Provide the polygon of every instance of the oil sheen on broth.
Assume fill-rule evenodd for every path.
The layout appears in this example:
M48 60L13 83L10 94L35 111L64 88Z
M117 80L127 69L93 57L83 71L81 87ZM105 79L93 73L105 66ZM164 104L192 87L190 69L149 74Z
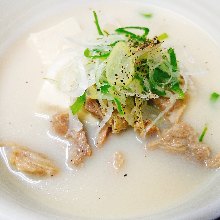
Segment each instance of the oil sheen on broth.
M220 59L220 55L211 39L202 31L183 18L164 10L148 6L144 9L137 5L127 4L123 13L117 13L113 6L100 4L70 9L64 15L60 15L33 29L19 40L5 54L1 62L0 89L0 139L11 140L29 147L37 151L45 153L55 160L61 171L58 176L43 180L32 180L8 171L3 164L2 166L4 176L18 188L26 196L58 212L77 216L109 218L113 216L117 218L128 217L134 217L148 215L174 207L199 194L203 187L207 186L214 172L182 158L159 151L146 151L141 143L137 140L133 131L128 131L120 135L111 135L102 149L95 149L92 157L88 159L83 167L78 169L66 166L66 154L67 150L66 143L55 136L50 129L50 118L36 116L36 102L47 68L42 62L37 51L30 47L29 34L35 32L46 29L73 16L83 29L89 28L95 33L91 8L101 12L100 16L101 20L109 19L114 22L118 22L123 26L132 25L147 26L150 30L150 36L158 35L165 32L169 34L169 38L165 44L173 46L181 63L184 65L183 70L193 75L193 88L188 110L185 115L185 120L191 124L198 132L202 131L205 123L210 127L204 140L212 147L214 152L218 152L220 143L218 113L220 106L218 102L214 107L209 103L209 94L218 89L219 76L217 63ZM125 154L125 166L120 170L116 171L112 164L112 157L117 150ZM86 117L86 126L90 133L90 142L93 135L94 126L97 126L97 121L90 117ZM153 12L153 16L150 20L140 16L141 12ZM177 31L180 26L182 31Z

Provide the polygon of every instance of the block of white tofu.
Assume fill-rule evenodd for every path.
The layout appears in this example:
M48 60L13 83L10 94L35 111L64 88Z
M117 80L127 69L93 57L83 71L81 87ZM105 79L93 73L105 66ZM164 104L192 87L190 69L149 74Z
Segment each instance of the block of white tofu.
M30 34L29 41L32 46L36 49L40 56L42 63L48 67L49 66L53 63L57 56L62 53L62 51L71 47L72 47L67 40L67 39L72 37L80 33L81 29L78 22L72 17L71 17L56 25L49 28L49 29L41 31L42 32L34 33Z
M39 113L45 113L43 114L54 113L68 110L68 106L69 107L71 103L70 101L70 97L66 94L57 89L55 85L52 82L46 81L44 82L37 100L37 107L36 111Z
M36 49L40 56L42 63L46 66L47 72L46 76L42 80L43 84L36 102L37 107L36 111L39 113L44 113L46 114L66 110L68 109L71 103L70 96L66 93L60 90L56 83L57 77L60 67L56 67L56 60L59 55L63 53L63 51L69 48L73 49L74 45L69 44L66 39L78 34L81 32L81 28L77 22L74 18L70 18L46 30L36 33L31 34L29 39L29 43L31 43L32 48ZM51 72L51 65L53 70ZM52 67L55 65L55 68Z
M68 110L69 106L72 104L73 100L83 94L85 90L88 86L88 83L86 71L82 67L82 59L78 56L76 52L70 52L64 54L54 63L48 71L44 79L43 85L40 91L37 101L37 113L55 113L59 111L63 111Z

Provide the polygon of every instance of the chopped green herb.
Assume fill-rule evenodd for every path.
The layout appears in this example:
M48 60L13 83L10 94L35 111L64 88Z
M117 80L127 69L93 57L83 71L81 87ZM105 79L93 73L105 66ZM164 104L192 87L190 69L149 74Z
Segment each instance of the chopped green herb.
M142 87L144 91L147 91L147 89L145 85L144 86L144 81L143 77L139 76L141 75L136 74L134 77L135 79L139 80L139 82Z
M173 72L176 72L177 70L177 63L176 56L175 52L173 48L169 48L168 51L168 52L170 56L170 64L171 62Z
M108 94L109 90L109 89L111 86L107 83L106 83L100 87L100 89L101 93L106 94Z
M86 50L85 48L84 55L85 57L93 59L106 58L110 55L110 52L102 51L101 51L97 49L93 49L92 52L88 47Z
M215 102L219 99L220 95L219 93L213 92L210 97L210 100L213 102Z
M98 17L95 11L93 11L93 13L95 21L94 21L98 31L99 36L100 35L104 35L101 29L99 24Z
M199 142L202 142L206 133L208 129L208 128L206 124L199 138Z
M125 34L127 36L131 37L133 39L140 41L145 41L146 39L147 34L148 36L149 30L149 29L145 27L133 26L127 26L129 27L124 27L116 29L115 31L119 34ZM134 33L130 31L127 30L131 29L142 30L144 32L143 35L137 35Z
M154 81L158 84L162 84L167 82L170 78L169 74L165 72L158 68L155 68L153 77Z
M141 15L147 18L152 18L153 16L153 14L151 13L142 13Z
M156 38L160 41L162 41L168 38L168 34L166 33L164 33L160 35Z
M179 95L179 99L184 99L185 95L183 91L180 87L179 82L175 83L171 88L171 90Z
M149 81L151 92L159 96L165 96L166 94L165 90L157 86L156 82L151 80L149 80Z
M75 102L74 102L72 106L70 106L70 108L72 112L73 116L74 115L79 112L84 105L86 100L86 94L84 91L84 94L77 98Z
M114 98L114 101L117 107L117 109L120 115L124 115L124 111L122 106L120 102L117 98Z

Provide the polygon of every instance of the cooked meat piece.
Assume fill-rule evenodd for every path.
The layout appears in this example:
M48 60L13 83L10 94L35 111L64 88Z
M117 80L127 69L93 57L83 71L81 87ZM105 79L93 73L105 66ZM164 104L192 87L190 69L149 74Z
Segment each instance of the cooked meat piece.
M25 172L25 173L40 176L53 176L58 173L58 169L50 159L46 156L40 153L35 152L27 148L21 147L14 147L12 150L10 157L10 163L14 166L15 166L18 171Z
M52 127L55 132L59 135L63 136L66 135L67 132L69 127L69 114L67 113L61 113L54 115L52 119Z
M183 114L189 100L189 95L185 95L185 98L182 100L177 100L173 106L165 115L168 120L172 123L178 123L180 120ZM161 98L153 99L153 104L162 111L164 111L166 107L170 104L170 100L169 99L164 97L159 97Z
M211 151L209 147L202 143L196 143L194 147L193 145L192 147L188 149L187 156L190 158L192 158L201 163L203 163L210 157Z
M96 141L96 146L98 147L102 147L106 139L111 131L111 126L107 123L106 123L99 133Z
M172 110L168 112L169 113L165 115L167 116L165 116L172 124L177 123L181 120L181 116L182 117L184 112L186 108L186 106L187 105L183 104L177 108L175 108Z
M52 122L52 126L55 132L60 135L65 136L69 141L73 143L74 147L72 158L71 162L76 166L84 162L85 158L91 156L92 154L92 149L90 145L88 143L85 131L83 129L80 131L69 130L69 125L68 127L69 121L69 114L67 113L59 113L61 114L56 114L53 118Z
M220 168L220 153L219 153L214 157L212 158L207 160L206 163L207 167L216 169L219 168Z
M122 131L127 129L128 127L129 126L127 121L116 112L113 112L111 119L109 121L110 126L111 124L112 129L112 133L120 133Z
M160 97L152 100L154 105L162 111L165 110L165 109L170 102L169 98L164 97ZM180 107L184 104L185 104L187 98L183 99L184 100L180 99L176 100L176 101L174 105L170 110L171 111Z
M118 169L122 168L122 167L124 164L124 155L120 152L115 152L113 159L113 167L118 170Z
M99 103L97 101L97 100L89 98L87 98L85 104L85 109L92 114L92 115L101 120L102 118L103 120L103 116Z
M182 122L175 124L169 129L164 132L159 140L154 141L149 144L149 148L153 149L158 147L167 151L173 153L185 154L188 157L200 162L204 163L210 155L210 151L209 147L205 144L199 142L197 133L195 131L191 126L183 122Z
M171 151L176 150L179 152L179 149L182 149L181 152L185 149L194 141L195 137L195 133L192 127L182 122L174 125L169 129L165 131L162 135L161 139L151 143L150 146L150 148L159 147L164 148L168 150L171 149Z
M144 122L136 122L134 125L134 131L139 134L143 139L147 133L147 135L153 135L157 133L158 131L159 133L159 128L155 125L154 124L146 134L146 127L151 124L151 120L147 120L143 123Z
M92 154L92 149L88 142L85 131L82 128L82 130L78 132L74 131L70 131L68 135L67 133L67 137L74 145L74 149L71 161L74 165L78 166L79 164L83 163L86 158L86 157L90 157Z

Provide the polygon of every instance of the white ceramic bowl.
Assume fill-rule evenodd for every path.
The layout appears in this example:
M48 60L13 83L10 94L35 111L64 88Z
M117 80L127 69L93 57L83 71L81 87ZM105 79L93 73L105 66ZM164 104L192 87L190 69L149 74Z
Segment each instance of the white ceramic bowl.
M20 36L23 32L28 30L32 25L51 14L55 13L67 4L71 2L71 4L79 4L81 1L69 0L37 0L0 0L0 55L4 53L8 46ZM146 3L169 9L184 16L199 26L205 31L209 33L212 38L216 41L219 46L220 42L220 0L187 0L183 1L171 0L148 0ZM2 176L0 178L0 219L20 220L37 219L70 219L60 215L51 210L47 210L39 204L36 204L24 196L16 189L12 183ZM151 216L149 219L201 219L205 220L217 218L220 214L220 177L217 172L216 174L210 182L209 187L205 189L193 199L171 210ZM139 1L143 3L144 1Z

